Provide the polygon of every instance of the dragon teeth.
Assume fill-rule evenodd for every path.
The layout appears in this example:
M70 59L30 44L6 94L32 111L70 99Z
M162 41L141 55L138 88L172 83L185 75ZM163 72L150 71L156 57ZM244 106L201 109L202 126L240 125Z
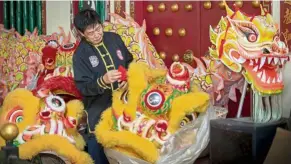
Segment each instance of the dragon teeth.
M279 59L276 57L274 57L274 64L276 65L278 63Z
M276 78L274 78L272 82L272 83L276 83Z
M261 80L264 84L266 81L266 75L265 71L263 71L263 74Z
M264 64L266 60L266 57L264 56L262 57L261 57L259 69L261 69Z
M255 61L257 64L259 59L257 58L256 58Z
M270 81L270 76L267 81L267 84L270 84L271 80Z
M258 66L255 66L253 70L255 72L259 71L258 70Z
M251 58L249 65L252 66L254 65L252 64L254 64L252 59Z
M271 64L271 62L273 58L274 57L268 57L268 64Z
M284 58L280 58L280 61L282 65L284 64L286 59Z
M261 78L262 74L262 72L259 72L257 75L258 78Z

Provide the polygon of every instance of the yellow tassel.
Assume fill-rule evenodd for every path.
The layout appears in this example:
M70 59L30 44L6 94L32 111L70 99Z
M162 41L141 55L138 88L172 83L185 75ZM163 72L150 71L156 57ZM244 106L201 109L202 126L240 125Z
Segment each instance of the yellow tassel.
M117 101L115 100L119 100L122 94L122 91L117 91L113 93L113 100L114 100L112 104L112 109L116 115L118 117L123 114L123 110L126 108L126 104L125 104L121 101Z
M147 67L145 64L132 63L129 68L128 73L128 83L129 89L128 100L128 104L126 104L126 108L124 110L125 115L130 118L132 120L136 119L135 118L136 113L137 105L139 101L140 95L143 90L147 85L147 79L144 72Z
M82 102L78 100L71 100L65 105L67 106L66 113L65 112L66 117L71 117L76 118L77 122L75 123L78 125L83 113L84 107ZM74 136L75 142L76 140L76 145L75 145L79 150L83 150L86 144L83 138L78 132L75 126L74 128L68 129L66 129L67 134L70 135Z

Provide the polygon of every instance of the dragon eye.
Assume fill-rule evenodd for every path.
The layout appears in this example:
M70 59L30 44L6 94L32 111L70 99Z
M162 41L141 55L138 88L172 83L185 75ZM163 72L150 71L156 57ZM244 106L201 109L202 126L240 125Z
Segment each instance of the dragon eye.
M189 120L184 119L180 122L180 126L181 128L185 126L189 121Z
M253 33L250 34L249 33L247 37L249 42L253 42L257 41L257 35Z
M236 30L241 37L245 37L247 40L247 41L252 43L257 41L259 32L258 31L254 24L247 22L242 22L232 21L233 24Z

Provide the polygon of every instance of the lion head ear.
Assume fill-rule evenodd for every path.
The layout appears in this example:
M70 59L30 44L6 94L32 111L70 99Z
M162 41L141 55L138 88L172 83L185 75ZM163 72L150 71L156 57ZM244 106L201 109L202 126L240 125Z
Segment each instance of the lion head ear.
M19 123L27 126L32 124L35 123L35 119L39 110L40 99L38 97L34 96L32 92L26 89L18 88L11 92L7 94L7 95L4 100L2 108L0 114L0 118L4 118L4 120L15 123ZM22 131L25 126L21 126L19 130L20 131ZM20 123L18 118L22 118Z

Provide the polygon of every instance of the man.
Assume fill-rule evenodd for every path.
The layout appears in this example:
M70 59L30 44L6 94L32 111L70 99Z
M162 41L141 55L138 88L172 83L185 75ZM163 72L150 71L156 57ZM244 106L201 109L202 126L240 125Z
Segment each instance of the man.
M96 163L100 164L104 164L108 163L102 147L96 140L94 133L94 129L100 118L102 112L112 105L112 92L117 89L127 87L126 81L120 82L121 74L117 69L121 66L127 69L133 58L129 51L127 49L119 35L111 32L103 32L103 28L99 17L95 11L91 9L86 9L77 14L74 20L74 25L82 37L81 41L73 56L73 66L75 83L83 97L83 101L87 115L88 131L89 135L87 140L88 152Z

